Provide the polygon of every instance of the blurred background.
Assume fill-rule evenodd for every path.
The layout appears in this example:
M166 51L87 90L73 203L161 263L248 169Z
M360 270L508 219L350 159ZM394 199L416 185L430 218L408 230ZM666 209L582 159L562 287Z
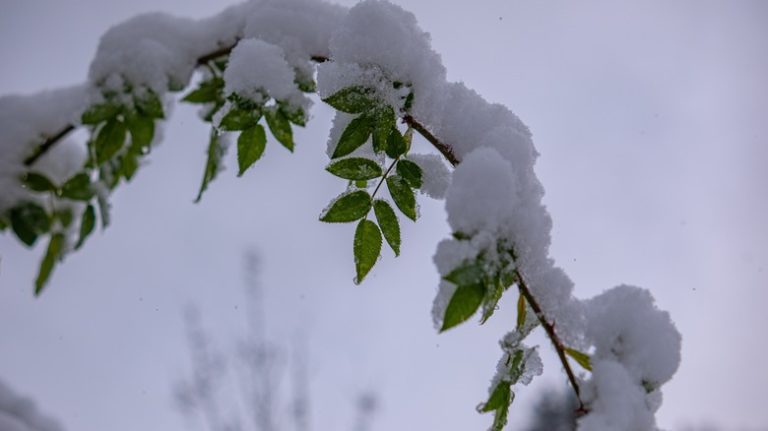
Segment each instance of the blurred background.
M431 260L437 242L449 234L442 204L421 195L421 219L415 224L403 219L403 253L395 260L388 249L362 286L353 286L352 225L321 225L317 215L345 185L325 171L325 144L333 111L317 102L309 127L297 131L294 155L272 141L256 167L237 180L233 151L226 170L209 188L200 204L192 204L203 172L208 131L191 106L178 104L166 126L164 139L132 182L113 195L113 223L57 268L50 285L38 300L31 288L44 245L27 250L7 233L0 237L0 381L29 398L69 431L206 430L205 402L195 398L200 376L212 372L223 398L246 396L235 386L249 343L256 375L276 376L273 390L255 389L276 396L271 410L283 430L485 429L492 419L473 410L484 398L500 352L496 341L515 323L513 294L486 325L467 324L439 336L432 327L430 311L439 278ZM504 1L447 2L398 0L430 34L452 81L462 81L491 101L507 105L531 128L540 156L536 169L547 191L545 200L554 220L552 255L576 283L576 295L584 299L622 282L649 288L683 334L683 364L666 387L658 421L665 430L768 431L765 403L768 305L768 201L764 187L768 184L768 3L756 0L605 1ZM83 82L100 35L111 26L140 12L163 11L187 17L206 17L232 2L208 0L0 0L0 94L26 93ZM543 402L563 403L565 379L545 339L538 337L546 372L518 394L511 412L511 429L534 429ZM212 353L212 363L200 360L200 338ZM249 269L247 256L256 256L256 269ZM253 322L253 304L262 311Z

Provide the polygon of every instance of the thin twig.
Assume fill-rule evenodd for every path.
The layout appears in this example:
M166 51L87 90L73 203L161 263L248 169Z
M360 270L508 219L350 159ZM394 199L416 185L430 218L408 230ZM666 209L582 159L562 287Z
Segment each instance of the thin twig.
M580 387L573 371L567 359L565 351L565 346L555 331L555 326L553 322L548 321L540 305L531 291L522 273L519 269L515 269L515 276L517 277L519 290L528 302L533 310L536 316L544 328L555 349L579 402L579 411L586 411L580 396ZM423 125L410 115L405 115L403 118L404 122L418 132L438 150L454 167L458 165L459 161L453 151L452 147L442 142ZM512 257L516 262L517 258L513 250Z

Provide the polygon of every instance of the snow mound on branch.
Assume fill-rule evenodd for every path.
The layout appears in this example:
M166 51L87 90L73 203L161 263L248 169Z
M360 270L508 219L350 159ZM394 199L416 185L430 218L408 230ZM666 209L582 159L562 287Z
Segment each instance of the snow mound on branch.
M657 388L670 379L678 369L680 362L681 336L672 322L668 313L660 310L655 305L652 295L647 290L622 284L599 295L586 302L587 328L587 336L596 348L594 357L614 360L622 364L635 382L652 389Z
M63 429L57 422L41 413L38 409L34 402L30 399L19 395L8 386L4 382L0 380L0 430L5 431L62 431Z
M67 178L79 168L84 160L84 146L68 140L58 144L30 168L24 166L24 160L32 154L35 148L47 138L55 135L68 125L79 123L81 113L85 110L89 102L89 94L85 86L76 86L52 91L46 91L31 95L12 95L0 97L0 175L0 214L22 200L37 201L39 197L22 186L18 178L29 169L45 174L54 181L62 181Z
M235 93L245 98L259 103L263 102L263 93L278 100L289 100L295 97L298 91L294 82L294 72L285 59L283 50L279 47L256 39L246 39L239 42L232 52L224 74L225 88L225 94Z

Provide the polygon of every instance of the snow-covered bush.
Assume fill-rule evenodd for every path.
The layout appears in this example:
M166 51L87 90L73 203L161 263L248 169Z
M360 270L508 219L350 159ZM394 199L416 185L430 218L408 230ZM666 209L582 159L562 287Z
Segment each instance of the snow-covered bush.
M83 245L97 223L108 225L110 192L134 178L155 142L175 92L185 90L197 73L197 84L180 101L199 105L201 119L211 125L210 140L198 201L219 172L231 139L236 141L238 175L243 175L263 154L269 130L277 142L293 152L293 128L307 123L314 93L337 111L328 142L329 172L343 180L346 188L320 214L321 222L356 223L353 247L357 283L361 283L379 258L384 241L398 256L401 245L398 211L415 222L419 216L417 192L446 201L447 218L454 235L438 244L434 260L441 278L432 312L437 329L444 332L480 312L482 322L491 317L501 296L511 289L518 292L518 325L501 340L502 354L486 400L477 410L494 413L493 430L504 427L516 385L524 385L543 371L537 348L525 345L524 338L539 325L551 341L579 401L582 430L655 430L654 413L661 402L660 387L671 378L679 365L680 337L668 315L655 307L650 292L622 285L586 302L573 297L573 283L549 256L551 218L542 203L544 190L533 169L538 154L525 124L505 106L490 103L461 83L448 82L441 60L413 15L385 1L366 0L349 9L311 0L267 0L242 3L206 20L192 21L161 14L144 14L112 28L102 38L86 84L30 96L0 97L0 230L10 229L28 247L45 235L50 239L35 285L35 294L42 292L57 261ZM411 142L420 135L435 147L436 154L411 154ZM91 132L85 144L65 139L78 127ZM576 376L570 361L593 373L588 377Z

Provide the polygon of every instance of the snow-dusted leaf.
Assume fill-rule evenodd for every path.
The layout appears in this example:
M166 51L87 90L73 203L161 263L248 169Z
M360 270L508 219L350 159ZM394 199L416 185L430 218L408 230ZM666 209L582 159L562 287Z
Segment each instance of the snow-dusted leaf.
M254 111L237 108L234 108L225 114L220 123L220 128L226 131L241 131L252 127L256 125L260 118L260 114Z
M386 144L385 151L388 156L394 159L398 158L400 156L406 152L408 148L408 144L402 135L396 127L393 127L388 137Z
M126 116L126 124L131 136L131 150L138 154L144 154L148 149L154 136L155 130L155 120L151 117L134 114Z
M381 233L375 222L363 218L359 223L356 229L353 246L356 272L355 284L361 283L364 278L376 262L381 252L382 238Z
M402 213L415 222L417 218L416 202L414 193L410 186L398 174L393 176L389 176L386 181L391 196L395 203Z
M46 253L42 261L35 283L35 289L34 293L37 297L41 293L47 282L54 268L56 261L60 259L65 239L64 234L60 233L54 233L51 237Z
M338 110L349 113L360 113L374 108L378 102L372 89L360 86L350 86L339 91L327 98L322 100Z
M383 106L385 107L380 107L375 110L375 124L372 136L372 143L374 151L378 153L385 150L389 136L396 124L396 119L394 111L390 106Z
M403 178L410 186L417 189L421 187L423 183L423 176L421 168L414 162L407 160L399 160L397 163L396 170L397 174Z
M246 170L256 162L262 155L265 149L266 143L266 133L261 125L257 124L242 131L237 141L237 155L239 171L237 176L242 176Z
M79 232L79 237L74 249L77 250L81 248L87 238L92 232L95 226L95 210L93 206L89 204L83 214L81 221Z
M290 122L280 110L274 109L267 109L265 112L265 117L269 128L274 137L286 148L293 153L294 145L292 131Z
M481 283L485 274L482 265L476 261L468 261L454 269L442 278L458 286L464 285Z
M379 177L383 174L382 170L379 164L372 160L360 157L352 157L335 161L329 164L326 168L327 171L341 178L356 181L361 181L368 180Z
M164 112L161 100L156 93L148 89L146 93L139 97L135 97L134 100L137 110L143 115L153 119L164 119Z
M198 104L214 102L221 97L221 92L224 87L224 80L219 77L215 77L200 83L199 87L185 96L181 100L185 102Z
M373 206L375 215L385 239L392 249L396 256L399 256L401 240L399 223L396 215L393 209L386 201L379 199L374 201Z
M350 122L342 133L334 152L332 158L337 158L345 156L351 153L367 141L373 129L374 121L372 117L364 114L357 117Z
M320 216L320 221L329 222L351 222L363 218L367 214L371 207L371 198L367 191L363 190L357 190L343 194L334 200L323 212Z

